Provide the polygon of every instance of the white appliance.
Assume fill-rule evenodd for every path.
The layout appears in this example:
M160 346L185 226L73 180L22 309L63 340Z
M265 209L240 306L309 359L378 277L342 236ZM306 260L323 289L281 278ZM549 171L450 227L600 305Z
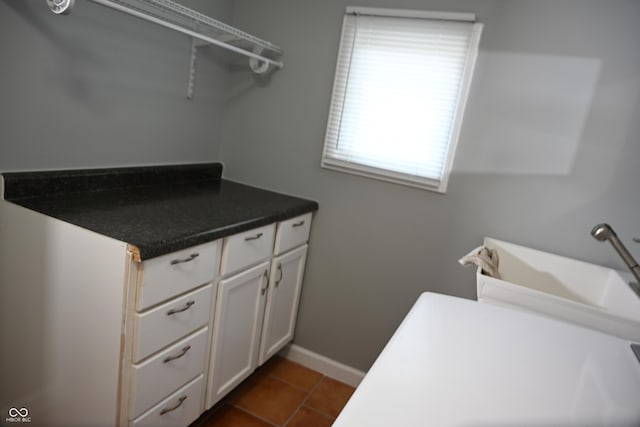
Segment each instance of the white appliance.
M482 427L519 426L640 426L640 362L631 348L631 342L614 336L527 312L431 293L424 293L419 298L378 358L336 421L333 427L446 426Z

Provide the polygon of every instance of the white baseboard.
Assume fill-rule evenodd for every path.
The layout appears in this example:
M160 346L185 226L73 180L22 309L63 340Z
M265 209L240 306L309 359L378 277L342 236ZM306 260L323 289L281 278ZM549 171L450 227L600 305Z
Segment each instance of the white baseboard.
M366 374L361 371L313 352L294 344L289 344L280 351L279 355L284 358L300 364L308 368L312 369L332 378L352 386L357 387Z

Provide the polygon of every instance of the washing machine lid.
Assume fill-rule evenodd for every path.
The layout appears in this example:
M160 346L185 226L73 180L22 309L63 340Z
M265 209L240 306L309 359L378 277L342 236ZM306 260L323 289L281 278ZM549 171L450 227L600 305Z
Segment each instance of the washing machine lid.
M629 341L531 313L432 293L423 293L375 362L336 421L334 427L443 426L578 426L591 425L614 426L640 426L640 363L631 349Z

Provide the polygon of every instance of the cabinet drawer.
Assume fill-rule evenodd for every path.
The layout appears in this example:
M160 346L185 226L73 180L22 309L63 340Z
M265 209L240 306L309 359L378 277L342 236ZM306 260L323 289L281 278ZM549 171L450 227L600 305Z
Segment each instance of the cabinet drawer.
M134 362L137 362L178 339L207 324L209 320L214 297L213 292L213 285L209 284L178 298L169 301L142 314L135 314L135 341L133 355Z
M142 311L151 306L214 280L216 273L217 241L204 244L144 261L141 266L142 274L138 284L136 310Z
M312 215L313 214L310 213L283 221L278 224L275 242L274 253L278 255L303 244L307 242L309 237Z
M269 225L231 236L224 239L221 262L221 269L220 274L224 276L258 263L269 258L272 254L275 231L275 223Z
M132 367L132 401L130 419L136 418L149 408L204 371L208 332L208 328L205 327L147 360Z
M129 425L132 427L186 427L198 418L202 410L202 400L204 389L204 376L201 375L184 386L133 421Z

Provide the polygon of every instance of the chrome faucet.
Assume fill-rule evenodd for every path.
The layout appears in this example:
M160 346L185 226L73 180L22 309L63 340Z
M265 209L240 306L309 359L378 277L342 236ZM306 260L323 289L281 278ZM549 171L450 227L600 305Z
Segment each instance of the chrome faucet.
M621 257L636 279L637 283L630 282L629 285L640 298L640 267L637 262L619 239L611 226L605 223L603 223L595 226L591 231L591 235L599 241L603 241L607 240L612 244L614 248ZM638 242L638 240L634 237L634 241Z

